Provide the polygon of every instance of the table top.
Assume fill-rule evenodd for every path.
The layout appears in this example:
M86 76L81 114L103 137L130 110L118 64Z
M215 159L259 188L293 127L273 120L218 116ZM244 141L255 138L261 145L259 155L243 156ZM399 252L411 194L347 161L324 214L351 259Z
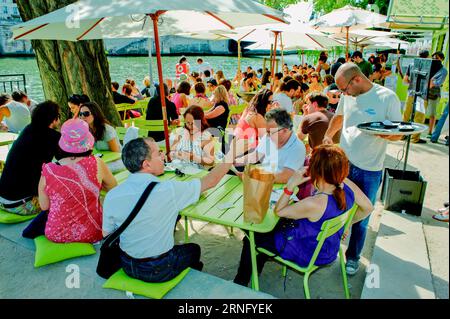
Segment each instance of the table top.
M121 159L121 154L120 152L104 151L100 151L94 150L93 153L96 156L100 157L106 163L114 162L115 161ZM100 154L102 155L99 155Z
M0 146L8 145L13 143L18 137L19 135L14 133L8 132L0 132Z
M403 131L399 130L399 127L387 128L383 127L380 122L367 122L369 123L364 123L357 125L358 129L368 134L375 135L398 135L404 136L411 135L423 132L429 128L427 126L419 123L404 123L406 124L410 124L413 130L409 131ZM401 125L402 122L391 122L395 125Z
M180 215L194 219L209 222L220 225L238 228L246 230L264 233L269 232L275 227L279 218L270 207L263 222L259 224L244 222L243 195L243 184L237 176L225 175L217 186L201 194L199 201L180 212ZM162 181L170 180L187 181L196 178L200 178L206 175L208 171L203 171L195 175L186 175L182 177L177 176L172 172L167 172L158 178ZM115 175L116 179L120 185L128 176L130 172L126 171Z

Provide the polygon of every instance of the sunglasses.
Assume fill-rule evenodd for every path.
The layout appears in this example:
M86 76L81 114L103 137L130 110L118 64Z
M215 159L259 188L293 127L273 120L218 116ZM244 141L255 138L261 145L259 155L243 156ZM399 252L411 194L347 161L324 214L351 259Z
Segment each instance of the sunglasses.
M83 112L79 112L79 117L89 117L92 113L89 111L85 111Z
M284 129L285 128L280 128L276 130L272 132L271 133L270 129L266 130L267 135L270 137Z
M185 175L185 173L184 173L180 170L179 169L175 169L175 175L179 177L184 177Z

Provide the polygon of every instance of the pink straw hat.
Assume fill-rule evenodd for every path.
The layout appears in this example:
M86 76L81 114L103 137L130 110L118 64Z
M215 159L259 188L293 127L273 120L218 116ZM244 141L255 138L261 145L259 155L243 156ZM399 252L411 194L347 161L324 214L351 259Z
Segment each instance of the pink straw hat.
M59 145L62 150L66 152L75 154L82 153L92 150L95 142L93 135L89 132L89 125L85 121L78 119L70 119L64 123L61 128L61 137L59 141Z

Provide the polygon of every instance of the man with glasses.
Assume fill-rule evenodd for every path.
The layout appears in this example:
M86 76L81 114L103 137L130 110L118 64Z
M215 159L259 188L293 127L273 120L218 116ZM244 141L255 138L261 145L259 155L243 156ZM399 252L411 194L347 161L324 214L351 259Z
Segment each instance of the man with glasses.
M204 177L185 181L173 180L161 181L156 177L164 174L164 155L160 151L158 146L152 138L137 138L127 143L124 147L122 157L125 166L131 174L124 182L108 192L104 200L103 221L103 230L105 234L111 233L123 223L144 191L151 182L158 182L142 207L135 219L120 236L121 262L125 273L134 278L148 282L164 282L172 279L188 267L201 271L204 264L200 261L201 252L200 246L194 243L175 245L174 234L174 228L180 211L197 202L203 192L216 186L230 169L235 159L236 154L240 154L243 149L239 142L232 141L230 150L225 156L223 162L219 164Z
M371 201L375 205L377 192L381 183L383 167L388 141L400 140L401 136L382 135L371 135L358 130L357 125L362 123L388 120L401 122L402 118L399 99L393 91L377 84L373 83L365 76L357 65L353 63L346 63L340 67L336 74L336 84L343 94L340 99L336 113L331 122L323 140L324 144L334 144L332 139L337 132L342 129L340 145L346 153L351 163L350 171L348 178L358 185ZM364 244L368 224L370 216L364 220L354 224L352 228L349 246L346 253L347 261L346 270L349 275L355 275L359 268L359 260Z
M285 109L275 108L266 113L265 117L266 121L266 134L260 141L256 150L242 158L237 160L236 165L243 165L261 162L264 169L275 174L275 183L286 183L294 172L302 168L305 160L306 153L306 149L303 143L299 140L292 130L293 126L292 120L290 115Z

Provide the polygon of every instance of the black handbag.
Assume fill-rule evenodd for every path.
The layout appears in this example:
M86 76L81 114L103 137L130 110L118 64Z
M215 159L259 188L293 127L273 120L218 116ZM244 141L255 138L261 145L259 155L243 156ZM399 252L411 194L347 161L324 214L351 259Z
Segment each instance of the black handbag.
M119 245L120 241L120 235L129 225L136 216L141 209L157 182L151 182L147 187L143 193L130 214L120 227L112 233L105 237L102 245L100 249L100 254L96 271L99 276L106 279L110 278L111 276L121 268L121 260L120 258L121 250Z

